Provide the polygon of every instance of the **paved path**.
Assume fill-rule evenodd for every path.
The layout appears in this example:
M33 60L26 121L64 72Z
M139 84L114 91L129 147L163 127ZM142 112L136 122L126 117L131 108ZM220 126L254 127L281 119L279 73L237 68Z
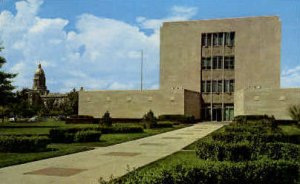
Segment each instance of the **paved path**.
M93 150L54 158L47 159L0 169L0 183L3 184L65 184L97 184L100 177L107 179L113 174L114 177L118 177L127 173L128 166L131 168L137 168L145 165L164 157L176 152L200 138L223 126L221 123L200 123L189 127L153 136L140 139L106 147L97 148Z

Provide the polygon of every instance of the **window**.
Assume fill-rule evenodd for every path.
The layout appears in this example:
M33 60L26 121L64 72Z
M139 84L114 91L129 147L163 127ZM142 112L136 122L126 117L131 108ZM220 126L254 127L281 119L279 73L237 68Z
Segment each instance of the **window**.
M216 92L222 92L223 81L221 80L219 80L218 83L218 91Z
M218 92L218 81L212 81L212 92Z
M216 56L214 57L213 58L213 69L222 69L223 67L223 57L221 56Z
M230 81L229 80L225 80L224 83L224 92L230 92L229 85L230 87Z
M206 81L206 92L211 92L211 81Z
M202 81L201 84L201 92L206 92L206 81Z
M224 69L234 69L234 56L226 56L224 60Z
M211 33L205 33L203 34L202 35L202 45L203 47L207 47L211 45L211 35L212 37Z
M227 34L226 32L225 39L225 45L228 46L234 46L235 34L234 32L228 32Z
M234 92L234 80L230 80L230 89L229 87L230 92Z
M211 69L211 58L209 57L205 58L202 58L202 69Z
M214 33L213 36L213 45L215 46L219 46L223 45L223 33Z

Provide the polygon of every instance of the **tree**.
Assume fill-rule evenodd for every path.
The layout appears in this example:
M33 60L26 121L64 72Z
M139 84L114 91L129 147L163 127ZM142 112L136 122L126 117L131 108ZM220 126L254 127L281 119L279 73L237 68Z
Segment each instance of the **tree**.
M0 56L0 107L1 107L0 109L6 109L6 108L9 104L13 102L14 96L13 90L16 88L12 85L12 79L16 77L16 74L8 73L7 73L2 70L1 71L2 66L6 63L6 59L4 57ZM4 110L1 110L2 120L3 122L4 120ZM0 47L0 53L3 49L3 47Z
M68 101L67 104L68 102L68 107L67 114L74 115L76 114L77 116L78 112L78 91L76 91L75 87L72 91L67 94Z

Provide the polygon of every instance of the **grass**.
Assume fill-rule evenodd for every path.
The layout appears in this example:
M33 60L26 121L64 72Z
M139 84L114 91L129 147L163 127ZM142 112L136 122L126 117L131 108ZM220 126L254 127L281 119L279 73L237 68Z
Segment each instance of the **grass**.
M0 168L13 165L20 164L33 161L59 156L84 151L91 150L92 148L85 146L70 146L66 144L51 144L48 148L49 151L34 153L0 153Z
M207 161L206 160L202 160L198 158L197 159L195 148L196 150L196 145L197 143L200 139L185 147L183 150L168 156L164 158L147 165L137 169L136 172L141 173L150 172L148 171L153 170L165 167L170 165L177 164L191 164L189 165L200 164ZM295 125L282 125L278 126L283 130L284 133L289 134L295 134L300 135L300 128ZM201 139L201 140L206 139L211 139L211 134L210 134L202 138ZM216 130L218 132L224 131L224 126L223 128ZM127 177L128 174L124 176L122 177ZM130 168L131 170L135 168Z
M279 126L285 134L292 135L300 135L300 128L298 127L296 126L298 125L281 125Z
M53 157L65 155L78 152L90 150L96 147L102 147L117 144L124 142L130 141L149 136L154 135L181 128L188 126L186 125L176 125L172 128L149 129L145 129L143 133L137 133L115 134L103 134L99 142L83 143L61 144L50 144L48 147L48 151L35 153L0 153L0 168L8 166L34 161ZM60 127L97 127L97 124L66 124L62 121L56 121L51 119L45 122L23 123L14 123L10 122L0 123L0 135L13 135L17 134L20 135L25 134L48 135L51 128ZM116 123L112 126L142 126L142 124L132 123Z

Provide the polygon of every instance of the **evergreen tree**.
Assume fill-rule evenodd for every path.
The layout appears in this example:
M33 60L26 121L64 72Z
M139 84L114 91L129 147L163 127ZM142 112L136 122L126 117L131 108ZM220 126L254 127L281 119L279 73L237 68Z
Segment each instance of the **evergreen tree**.
M13 102L14 98L13 88L14 89L16 88L10 83L12 83L12 79L16 77L16 74L8 73L4 72L6 71L1 70L2 66L6 63L6 59L4 57L0 56L0 106L2 110L1 114L3 119L4 117L4 110L7 106L8 105ZM0 53L3 49L3 47L0 47Z

